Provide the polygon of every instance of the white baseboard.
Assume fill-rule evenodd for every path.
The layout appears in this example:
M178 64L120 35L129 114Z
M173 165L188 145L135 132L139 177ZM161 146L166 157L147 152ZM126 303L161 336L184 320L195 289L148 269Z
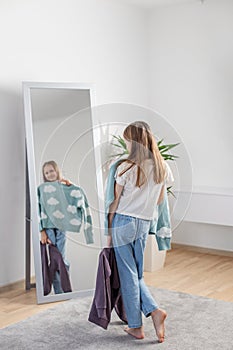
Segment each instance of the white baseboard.
M232 227L228 226L213 225L201 223L189 222L183 221L173 232L172 243L198 247L208 249L213 249L221 251L226 251L233 252L233 231Z
M232 213L233 203L233 188L202 187L201 186L193 188L192 192L182 191L183 190L178 191L174 190L174 194L176 195L176 199L172 199L171 203L174 208L174 212L173 213L175 222L181 219L188 222L204 223L209 224L228 226L233 227L233 217ZM187 210L185 214L185 209Z

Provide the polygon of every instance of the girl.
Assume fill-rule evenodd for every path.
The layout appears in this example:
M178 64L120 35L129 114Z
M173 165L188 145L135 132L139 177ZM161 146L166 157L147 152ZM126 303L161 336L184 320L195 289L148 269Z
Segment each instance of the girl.
M142 322L141 310L146 317L151 316L159 342L163 342L165 334L164 322L167 315L165 311L159 308L149 291L143 280L143 255L151 220L156 218L157 214L157 205L162 202L165 188L165 181L170 171L159 151L154 137L147 123L139 121L127 126L123 134L129 153L128 158L121 161L117 168L115 176L114 200L109 207L108 222L109 231L108 240L108 246L113 245L115 253L121 286L121 291L128 322L128 326L124 331L138 339L144 339L144 332Z
M67 271L69 271L69 264L65 258L65 249L66 239L65 232L60 231L58 228L41 228L41 243L46 245L46 243L55 245L61 254L66 267ZM42 173L44 182L51 182L58 181L64 183L68 186L72 184L69 181L62 178L61 173L56 162L54 161L48 161L43 164L42 169ZM59 273L56 272L53 282L53 286L55 294L63 293L61 286ZM40 208L40 201L39 206Z

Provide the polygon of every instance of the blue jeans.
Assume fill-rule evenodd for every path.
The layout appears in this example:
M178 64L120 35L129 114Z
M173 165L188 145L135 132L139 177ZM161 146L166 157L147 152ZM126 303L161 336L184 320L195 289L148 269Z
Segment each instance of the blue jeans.
M121 292L129 326L131 328L137 328L142 326L142 311L147 318L152 311L158 309L158 305L153 298L143 279L143 255L150 225L150 221L116 213L113 219L112 228L112 238L121 286Z
M67 271L69 271L70 264L66 261L65 256L65 250L66 238L65 233L55 228L51 228L53 229L46 229L46 233L53 245L55 245L61 254L66 267ZM53 282L53 286L55 294L59 294L64 292L61 287L60 275L59 272L56 272L55 275Z

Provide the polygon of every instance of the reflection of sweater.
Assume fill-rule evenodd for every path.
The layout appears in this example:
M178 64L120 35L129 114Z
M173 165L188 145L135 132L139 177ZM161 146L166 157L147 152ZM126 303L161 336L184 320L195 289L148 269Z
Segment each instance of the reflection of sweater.
M157 214L158 212L157 218L151 221L150 230L149 234L155 234L155 235L159 250L167 250L171 249L171 238L172 234L171 230L170 215L168 201L167 193L168 192L164 191L164 199L162 203L157 206ZM111 166L108 175L106 188L105 195L105 233L108 234L108 219L109 205L113 202L114 198L114 193L115 175L117 166L121 160L118 160Z
M69 276L64 262L61 254L57 248L53 245L49 243L49 249L50 263L48 263L48 258L46 244L44 244L40 243L41 249L42 270L43 282L44 291L44 295L48 295L50 293L51 289L51 285L54 279L56 271L57 272L59 272L62 290L65 292L72 292Z
M80 232L82 224L84 224L84 232L87 245L88 244L93 243L92 220L90 210L86 196L82 188L75 185L68 186L56 181L54 182L45 182L38 187L38 197L40 221L40 230L48 228L56 228L61 231Z
M111 318L111 313L114 307L116 312L120 318L123 322L127 323L127 320L120 291L120 284L118 272L116 262L114 250L113 248L104 248L99 255L99 264L97 273L95 294L91 308L88 320L93 323L100 326L106 330Z

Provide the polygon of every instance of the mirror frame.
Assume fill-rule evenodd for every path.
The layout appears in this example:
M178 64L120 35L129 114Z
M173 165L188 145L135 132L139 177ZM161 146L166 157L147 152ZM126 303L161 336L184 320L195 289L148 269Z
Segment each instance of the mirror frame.
M90 90L90 108L95 107L95 89L94 84L80 83L63 83L55 82L57 83L45 82L23 82L24 113L25 119L26 148L28 168L29 194L30 196L31 224L30 235L32 235L32 242L34 259L34 263L36 282L36 286L37 304L60 301L82 296L92 295L94 290L92 289L78 291L74 291L67 293L57 294L44 296L43 290L42 269L41 263L40 242L36 233L39 231L38 218L38 208L36 175L35 158L32 114L31 93L31 88L44 89L73 89ZM100 163L100 155L98 152L98 147L95 147L95 128L93 108L91 112L91 117L93 129L93 134L95 165L97 170ZM103 193L102 180L97 178L97 189L99 196L99 205L103 206L100 201L101 195Z

